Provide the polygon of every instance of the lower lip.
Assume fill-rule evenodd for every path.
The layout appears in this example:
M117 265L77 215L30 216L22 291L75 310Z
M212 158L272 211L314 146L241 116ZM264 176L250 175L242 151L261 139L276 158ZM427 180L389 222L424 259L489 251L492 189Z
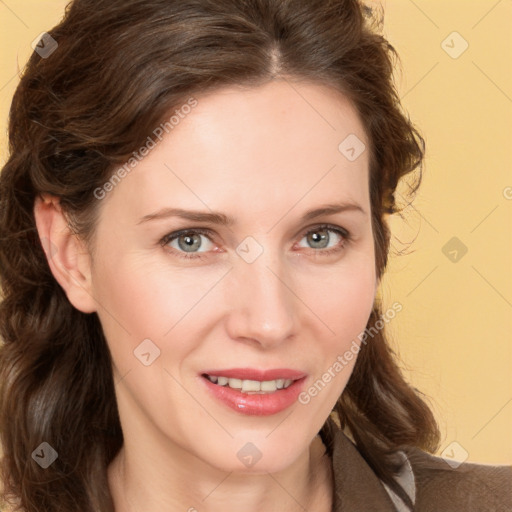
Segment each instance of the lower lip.
M251 394L243 393L239 390L233 389L227 386L220 386L211 382L207 377L201 376L202 379L213 396L234 410L245 415L264 416L278 413L288 408L297 400L303 386L306 376L293 382L288 388L274 391L276 392L261 394Z

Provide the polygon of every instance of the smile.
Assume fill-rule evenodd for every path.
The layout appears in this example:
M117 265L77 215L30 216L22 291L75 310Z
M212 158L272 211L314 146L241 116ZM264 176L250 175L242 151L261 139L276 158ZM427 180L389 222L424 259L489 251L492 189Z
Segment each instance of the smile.
M290 407L296 402L305 382L307 375L303 372L287 369L262 370L247 368L240 369L216 370L210 370L201 374L202 380L207 389L208 395L224 406L243 414L260 416L276 414Z
M226 386L232 389L240 390L241 392L250 394L257 393L261 394L266 393L271 393L281 389L286 389L295 381L291 379L280 379L263 381L253 380L243 380L236 378L229 378L221 376L217 376L205 375L211 382L220 386Z

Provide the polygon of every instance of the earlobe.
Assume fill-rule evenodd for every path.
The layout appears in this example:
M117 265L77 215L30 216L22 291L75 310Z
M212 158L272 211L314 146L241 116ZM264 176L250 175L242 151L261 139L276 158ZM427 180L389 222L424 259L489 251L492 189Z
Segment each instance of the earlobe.
M91 263L90 256L85 246L73 232L70 227L57 197L44 194L37 197L34 204L34 215L39 237L51 271L56 280L63 289L72 305L77 309L85 313L97 312L96 302L93 297L91 279Z

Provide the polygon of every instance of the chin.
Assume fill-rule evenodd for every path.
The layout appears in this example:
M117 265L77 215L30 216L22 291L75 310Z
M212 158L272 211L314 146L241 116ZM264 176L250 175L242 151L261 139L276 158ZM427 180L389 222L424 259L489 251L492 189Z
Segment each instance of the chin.
M296 431L290 432L293 426L290 422L286 431L283 424L274 431L267 429L256 431L252 430L243 432L238 432L233 439L223 443L220 439L213 439L210 434L211 447L207 447L209 453L204 453L203 445L203 460L209 464L223 471L247 474L257 474L276 473L284 470L293 465L302 454L309 449L310 442L308 437L314 437L314 433L309 436L305 433L299 435ZM283 429L279 436L277 430Z

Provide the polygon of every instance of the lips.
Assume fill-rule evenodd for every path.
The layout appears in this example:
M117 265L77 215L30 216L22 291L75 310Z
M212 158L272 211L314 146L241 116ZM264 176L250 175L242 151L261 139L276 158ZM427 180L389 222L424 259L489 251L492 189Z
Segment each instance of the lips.
M246 415L254 415L261 416L275 414L286 409L296 402L303 387L306 376L305 372L289 369L276 369L264 370L248 368L236 368L232 369L209 370L202 373L202 381L212 397L233 410ZM285 381L286 385L282 388L276 388L272 386L272 390L268 392L243 392L245 385L242 385L242 389L233 389L232 387L215 384L215 378L226 380L235 379L242 383L253 384L259 382L278 381Z
M234 368L230 369L208 370L201 373L211 376L214 376L240 379L241 380L248 380L267 381L280 379L289 380L297 380L306 376L306 373L291 369L270 369L266 370L250 368Z

